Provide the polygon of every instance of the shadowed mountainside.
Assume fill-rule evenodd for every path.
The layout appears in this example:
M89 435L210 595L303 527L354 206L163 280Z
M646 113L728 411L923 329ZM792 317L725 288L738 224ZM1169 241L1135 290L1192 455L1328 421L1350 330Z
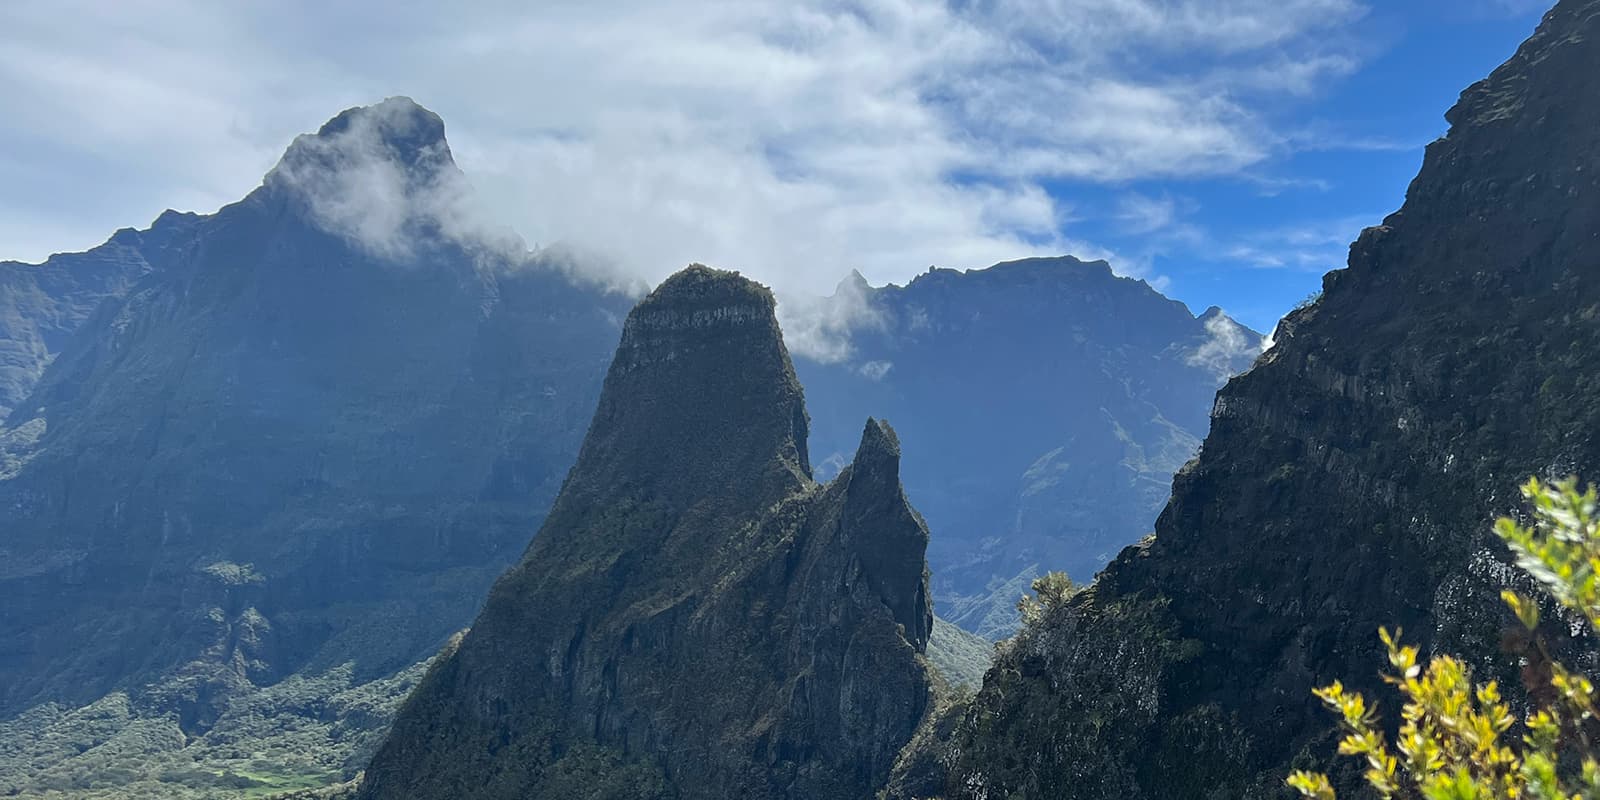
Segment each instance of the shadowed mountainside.
M161 256L161 268L113 269L99 285L106 294L0 428L0 711L26 753L7 760L1 786L84 790L128 779L127 771L162 770L170 753L298 731L320 734L267 757L241 755L238 770L260 776L350 771L351 741L382 730L393 701L442 643L471 618L493 578L514 561L541 520L574 456L630 300L576 283L557 267L449 229L439 207L459 180L438 117L404 98L344 113L294 144L256 192L208 217L166 215L147 233L121 233L100 250L37 267L40 282L67 271L88 285L91 265ZM326 206L377 168L390 170L401 190L380 216L392 229L363 227ZM214 787L215 775L190 774L179 755L170 790ZM144 273L120 296L108 288Z

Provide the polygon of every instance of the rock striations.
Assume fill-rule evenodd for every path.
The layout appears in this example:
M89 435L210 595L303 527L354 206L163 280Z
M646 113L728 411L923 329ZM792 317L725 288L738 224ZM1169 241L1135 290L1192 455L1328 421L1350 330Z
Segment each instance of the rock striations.
M1264 360L1222 390L1201 456L1180 474L1152 541L1124 552L1094 585L1023 634L992 669L954 744L950 795L975 800L1042 798L1280 797L1290 765L1325 766L1333 757L1332 721L1309 691L1337 677L1387 699L1374 677L1382 660L1375 629L1394 624L1427 648L1464 654L1487 676L1514 676L1519 650L1501 641L1510 622L1496 594L1513 575L1487 527L1492 517L1517 507L1516 485L1528 475L1600 475L1600 180L1600 107L1592 77L1600 73L1600 1L1562 0L1510 61L1461 95L1447 136L1431 145L1402 210L1360 235L1345 270L1328 274L1321 300L1288 316Z
M734 274L693 266L666 281L631 313L581 453L543 528L519 564L499 580L473 628L424 677L368 770L362 796L371 800L451 798L654 798L860 800L879 788L932 702L924 652L933 624L923 555L929 533L900 490L898 440L886 423L868 421L852 464L825 486L812 481L805 448L808 424L801 391L780 336L769 291Z

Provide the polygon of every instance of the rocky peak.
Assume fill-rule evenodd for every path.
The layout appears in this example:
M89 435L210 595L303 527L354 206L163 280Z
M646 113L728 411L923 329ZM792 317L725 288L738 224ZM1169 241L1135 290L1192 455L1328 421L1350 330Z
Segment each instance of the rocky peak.
M852 464L853 480L869 481L876 486L898 486L901 452L898 437L888 423L875 419L868 419L861 441Z
M896 621L903 626L908 639L920 650L925 647L932 628L934 614L926 591L908 592L903 589L927 581L923 554L929 538L925 524L907 502L901 489L900 470L900 440L887 422L869 418L853 462L837 480L846 486L844 514L849 523L840 530L857 535L840 542L858 554L864 571L876 585L877 593L893 611Z
M608 797L695 800L860 800L883 785L900 749L918 726L932 699L924 652L932 624L923 554L928 532L900 489L898 440L887 423L868 422L854 464L827 486L813 484L804 471L805 412L766 289L737 275L694 265L670 279L634 308L582 452L545 525L521 562L497 583L472 630L425 678L367 771L366 799L519 798L566 800L595 784L627 787Z
M344 110L322 125L315 134L304 134L296 138L283 157L285 161L300 159L326 163L338 155L351 155L352 150L360 148L360 155L378 157L391 161L410 171L435 171L446 166L454 166L453 158L446 140L444 123L440 116L418 104L409 97L395 96L372 105L354 107Z
M769 495L787 493L811 480L806 448L808 422L801 389L779 332L773 295L768 289L736 274L694 264L671 277L635 307L628 317L586 445L572 476L579 488L594 480L606 485L624 477L666 497L684 498L735 486L742 492L758 486Z
M838 283L835 289L834 296L850 296L861 295L871 291L872 287L865 277L857 269L852 269L848 275Z
M520 244L511 233L486 229L472 221L478 218L471 204L472 189L454 163L439 117L406 98L391 98L375 105L349 109L334 117L316 133L298 136L252 198L257 202L286 202L300 218L327 232L337 235L387 262L415 262L419 253L440 244L485 245L497 252L512 252Z
M118 235L137 247L115 243L17 278L62 280L71 293L18 292L18 314L0 288L0 362L17 349L31 357L21 370L0 367L0 407L20 396L11 417L34 434L0 438L0 474L26 466L0 484L0 522L13 563L44 564L24 582L0 582L0 600L22 657L0 660L0 708L47 701L86 703L121 685L177 686L169 677L193 663L208 674L207 702L222 707L255 687L325 663L321 648L350 648L352 627L327 621L332 613L371 614L391 602L414 603L405 627L362 649L363 670L395 670L435 651L442 637L469 622L479 593L522 552L574 458L616 338L622 301L574 284L563 274L529 267L512 275L465 247L424 245L426 258L402 264L389 257L416 242L438 242L422 224L450 189L403 170L450 163L436 118L405 100L342 113L320 133L301 138L263 188L207 217L164 213L149 231ZM261 576L257 609L272 625L242 667L213 653L210 639L163 623L203 612L210 579L198 568L220 561L250 565ZM71 620L86 618L109 619L98 631ZM383 555L352 559L366 543ZM175 590L144 593L145 579ZM461 580L448 588L436 578L447 571ZM56 320L86 320L69 333ZM240 638L224 629L215 641Z

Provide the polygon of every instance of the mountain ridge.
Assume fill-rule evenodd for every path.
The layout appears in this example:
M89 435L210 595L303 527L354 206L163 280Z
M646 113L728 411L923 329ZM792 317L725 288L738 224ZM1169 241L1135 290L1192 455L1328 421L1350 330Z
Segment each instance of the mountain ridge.
M1107 263L1060 257L1024 259L977 270L932 269L902 286L871 287L859 276L844 280L832 301L845 310L835 316L852 321L849 356L831 362L802 358L796 363L811 398L813 453L824 476L851 451L854 417L871 413L891 416L908 436L907 484L936 533L929 552L940 615L993 640L1010 634L1016 621L1015 603L1033 577L1045 570L1064 570L1084 583L1122 548L1149 532L1168 493L1171 477L1198 449L1220 380L1250 365L1260 352L1261 336L1218 313L1200 317L1141 281L1115 275Z
M8 725L25 718L92 743L90 749L8 761L0 786L36 788L85 780L81 765L109 757L118 776L145 770L162 793L215 791L233 781L221 772L258 774L267 787L327 774L347 778L383 724L413 671L469 619L496 574L512 563L549 507L593 407L628 298L575 282L560 266L470 238L424 190L392 206L371 203L381 225L351 225L353 217L326 217L293 185L271 178L240 201L206 217L166 217L189 226L171 260L87 312L0 432L0 703ZM242 736L288 743L255 766L223 745ZM215 758L215 771L184 769L191 744Z

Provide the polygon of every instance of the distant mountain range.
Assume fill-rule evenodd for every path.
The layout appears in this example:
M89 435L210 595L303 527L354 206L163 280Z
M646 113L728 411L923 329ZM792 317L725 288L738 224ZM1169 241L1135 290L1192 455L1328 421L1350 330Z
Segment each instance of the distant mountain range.
M1142 281L1115 276L1107 264L1062 257L1010 262L975 271L932 269L903 286L871 287L857 275L840 286L832 301L852 311L835 316L854 320L848 357L828 363L797 361L813 417L812 454L825 475L854 450L852 438L862 417L876 414L893 421L906 442L906 489L935 532L928 551L940 615L991 639L1011 634L1016 619L1015 604L1041 570L1060 570L1085 583L1120 550L1150 532L1169 493L1172 475L1195 454L1207 428L1213 395L1225 379L1248 367L1261 351L1262 337L1212 308L1198 318Z
M103 246L36 265L0 263L0 709L0 791L182 796L320 786L360 769L429 656L472 619L495 576L517 561L575 462L633 297L589 282L573 264L469 225L455 213L464 186L436 115L400 98L345 112L294 144L254 193L212 215L165 213L146 231L121 230ZM1255 357L1260 338L1213 311L1198 318L1141 282L1115 277L1104 264L1045 258L966 273L938 269L902 288L846 284L832 302L852 304L848 347L838 359L798 363L814 419L799 466L831 479L858 448L865 419L888 418L904 435L907 496L928 515L938 607L990 638L1010 631L1015 601L1037 570L1065 568L1082 578L1149 530L1171 473L1194 453L1217 383ZM990 648L941 620L911 637L953 682L976 684ZM1104 497L1120 504L1108 517L1088 513Z

